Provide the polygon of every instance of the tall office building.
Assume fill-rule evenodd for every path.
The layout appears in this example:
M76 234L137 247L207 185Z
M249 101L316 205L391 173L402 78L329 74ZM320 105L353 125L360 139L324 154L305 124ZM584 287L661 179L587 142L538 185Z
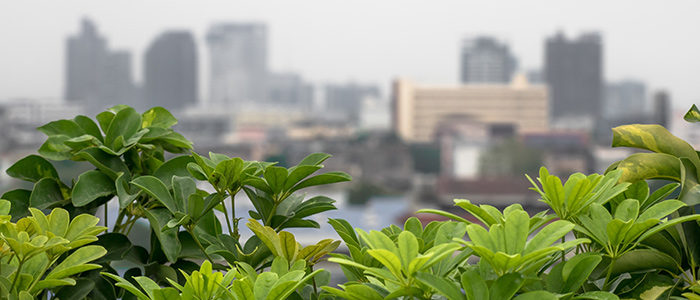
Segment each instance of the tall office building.
M546 40L545 55L545 79L550 88L551 104L551 117L554 122L561 120L586 119L591 126L600 116L603 92L603 62L602 41L600 35L596 33L587 33L573 40L567 39L561 32Z
M144 62L144 99L147 106L160 106L174 110L183 109L186 105L196 104L198 93L198 81L197 73L198 69L196 47L193 35L188 31L168 31L159 35L151 44L146 52Z
M207 38L210 55L210 71L209 104L214 105L245 105L257 103L266 99L267 93L268 72L267 51L267 25L255 23L223 23L212 26L208 31Z
M103 61L107 54L107 43L104 37L100 36L94 23L88 19L83 19L81 25L80 33L67 39L65 74L65 99L70 102L81 102L85 103L98 97L98 84L103 73L101 69Z
M304 111L310 111L313 107L313 86L304 81L304 80L299 74L293 73L273 73L269 75L269 84L267 100L268 104L289 109Z
M131 65L131 54L126 51L111 51L108 46L107 40L99 34L94 23L88 19L82 19L80 33L67 39L65 74L65 92L64 97L66 101L82 105L90 111L100 110L116 104L132 104L135 96Z
M367 85L352 83L346 84L329 84L324 87L325 109L326 112L338 118L354 123L358 123L363 103L368 98L380 98L380 91L378 87L373 85Z
M462 83L508 83L517 67L517 60L511 53L508 45L491 37L478 37L465 40L462 46L461 53L461 79Z
M643 82L631 80L627 80L618 82L610 83L606 84L603 109L602 113L604 118L611 119L615 119L633 116L639 116L644 115L647 110L646 107L647 98L646 93L646 86Z
M654 123L661 125L668 128L670 124L669 120L671 111L671 101L670 94L664 90L660 90L654 93L653 102L654 109L652 117Z

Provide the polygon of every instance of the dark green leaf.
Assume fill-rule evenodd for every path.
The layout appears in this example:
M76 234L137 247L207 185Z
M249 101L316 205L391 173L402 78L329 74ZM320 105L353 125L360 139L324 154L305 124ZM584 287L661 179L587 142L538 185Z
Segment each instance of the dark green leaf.
M7 174L12 177L32 182L36 182L47 177L57 179L59 179L58 173L51 163L45 159L37 155L29 155L16 162L6 170Z
M329 172L323 174L317 175L304 180L295 186L289 191L293 192L307 187L313 186L329 184L348 181L352 180L351 176L343 172Z
M59 184L55 179L51 178L45 178L40 180L35 184L30 196L30 200L29 202L31 207L35 207L41 209L46 209L51 207L64 201L65 200Z
M522 275L518 273L509 273L498 278L492 285L489 290L490 298L492 300L507 300L511 299L516 292L518 292L524 283L524 279Z
M156 199L162 203L170 212L174 214L179 211L178 206L170 193L164 183L157 178L153 176L147 175L148 176L143 176L133 179L131 183L140 188L148 194Z
M50 136L42 145L38 150L39 154L44 157L51 160L58 160L56 161L66 160L71 158L71 148L63 143L67 140L71 138L65 135L57 135L55 136Z
M86 205L98 198L116 194L115 182L102 172L96 170L92 170L81 174L78 179L73 188L71 196L74 206L79 207Z
M64 135L72 138L80 136L86 133L75 121L71 120L56 120L37 128L41 132L49 136Z
M194 159L190 156L179 156L174 158L173 158L166 161L161 165L156 170L153 175L159 179L163 182L167 184L171 184L171 178L174 176L188 177L191 175L187 170L187 165L194 162Z
M680 267L674 259L668 255L657 250L651 249L634 249L624 254L618 258L613 267L613 274L618 274L652 270L652 269L665 270L674 273L679 271Z
M103 137L101 132L98 126L93 120L86 116L82 115L78 115L73 119L75 123L79 125L83 130L86 133L93 136L99 140L101 142L103 142Z
M13 220L23 217L29 214L28 208L30 205L30 199L31 191L22 189L16 189L4 193L1 198L10 201L11 205L10 214L13 218Z
M171 215L166 208L156 208L147 210L146 209L145 213L153 230L159 241L163 252L170 262L176 262L181 250L181 245L177 236L177 228L173 228L164 230L163 229L167 222L171 219Z

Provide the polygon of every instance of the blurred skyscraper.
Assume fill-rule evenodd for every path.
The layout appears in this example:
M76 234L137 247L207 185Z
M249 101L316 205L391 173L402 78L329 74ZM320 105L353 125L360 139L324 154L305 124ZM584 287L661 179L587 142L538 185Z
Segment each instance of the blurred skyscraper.
M653 104L654 105L653 116L654 123L661 125L668 128L670 124L669 120L672 106L670 96L668 92L664 90L661 90L654 93Z
M65 100L81 105L92 111L101 109L116 104L132 104L135 96L131 65L131 55L126 51L111 51L108 46L107 40L99 34L94 23L88 19L82 19L80 34L67 38L66 51L65 74Z
M313 107L313 86L304 81L304 79L297 73L273 73L269 75L269 88L267 102L272 105L285 107L289 109L293 109L305 111L310 111Z
M605 103L603 111L603 117L610 119L633 116L643 115L646 111L646 87L643 82L631 80L620 81L606 84Z
M492 37L478 37L465 40L462 46L461 53L461 79L462 83L508 83L517 67L517 60L511 53L508 45L499 41Z
M188 105L192 105L197 102L198 90L198 62L195 41L190 31L168 31L159 35L151 44L146 52L144 62L144 103L146 107L160 106L173 110L179 110Z
M256 23L223 23L212 26L208 31L207 38L210 55L210 74L209 103L213 105L234 105L258 103L266 99L267 93L268 72L267 53L267 25Z
M602 41L599 33L587 33L574 40L569 40L561 32L546 40L544 75L551 91L551 117L556 126L566 120L579 124L587 124L591 127L600 116L603 91L603 64ZM575 125L573 124L566 124L562 126Z
M379 87L372 85L366 85L351 83L347 84L332 84L326 85L324 89L325 101L325 112L336 119L350 122L356 125L359 120L359 116L365 99L370 98L379 98L380 94Z

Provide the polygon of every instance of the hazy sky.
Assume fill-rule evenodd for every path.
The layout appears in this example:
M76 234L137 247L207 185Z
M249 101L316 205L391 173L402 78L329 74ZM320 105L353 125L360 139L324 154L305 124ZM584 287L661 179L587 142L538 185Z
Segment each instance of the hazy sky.
M65 37L78 31L80 19L84 16L92 17L113 48L132 50L136 75L140 80L141 58L150 41L161 31L172 28L193 30L199 44L203 93L206 93L206 50L203 38L209 24L218 21L257 21L269 23L270 67L277 71L296 71L315 83L352 81L377 83L387 90L391 79L400 76L428 83L453 83L458 81L458 55L460 40L467 34L495 34L508 40L523 69L539 67L542 60L544 39L560 29L572 36L591 29L603 32L605 75L608 80L635 78L643 80L653 89L668 87L677 106L682 107L700 100L700 1L617 1L603 0L571 1L565 0L537 1L516 0L504 1L381 0L247 1L180 0L50 1L4 1L0 6L0 99L14 97L60 98L63 92L63 78Z

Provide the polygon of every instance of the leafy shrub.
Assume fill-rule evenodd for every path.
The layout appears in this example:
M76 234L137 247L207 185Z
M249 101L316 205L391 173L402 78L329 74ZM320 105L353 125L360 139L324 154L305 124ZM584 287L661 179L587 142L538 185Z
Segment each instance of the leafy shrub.
M503 209L458 198L454 204L479 221L474 223L459 215L435 209L424 209L417 212L437 214L448 219L423 224L413 216L402 225L364 232L341 219L328 220L348 249L347 253L335 253L342 241L328 239L302 246L288 229L320 226L311 216L336 208L332 199L324 196L306 197L306 188L351 180L350 176L341 172L319 173L330 154L313 153L291 168L214 153L203 156L192 151L192 143L171 128L178 122L167 110L157 107L140 114L128 106L116 106L96 116L95 121L85 116L51 122L38 129L49 137L35 155L29 155L8 168L7 175L32 183L32 190L18 189L4 193L0 202L0 298L7 299L397 299L564 299L700 299L699 265L700 259L700 227L694 207L700 203L700 157L694 148L658 125L625 125L613 129L613 146L641 148L651 153L636 153L610 166L606 174L573 174L564 182L541 167L538 179L530 179L534 189L553 212L543 211L531 215L516 203ZM50 161L74 160L94 167L75 178L62 178ZM131 243L130 233L140 219L148 221L151 241L147 248ZM95 212L113 201L119 208L113 228L99 227ZM338 286L329 286L330 273L317 267L326 258L340 267L348 280ZM254 208L244 217L234 207L244 193ZM694 105L684 118L690 122L700 122L700 111ZM255 234L243 241L238 228L241 220ZM647 179L671 181L652 192ZM121 275L113 268L118 265L130 267ZM675 189L681 189L677 199L672 196Z

